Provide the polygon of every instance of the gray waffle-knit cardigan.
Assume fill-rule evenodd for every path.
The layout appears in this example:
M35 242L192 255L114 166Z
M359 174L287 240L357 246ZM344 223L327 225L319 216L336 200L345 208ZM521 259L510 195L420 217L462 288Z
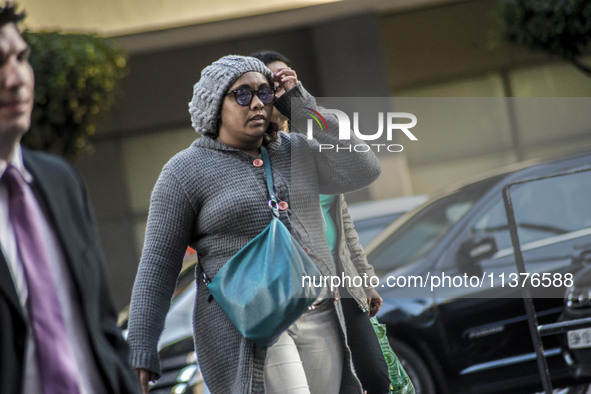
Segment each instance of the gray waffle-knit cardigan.
M214 276L227 260L265 228L271 219L263 167L254 167L252 156L205 136L198 139L188 148L175 155L164 167L152 193L144 247L132 294L128 338L131 350L131 363L134 368L143 368L161 374L157 345L186 247L190 245L197 251L201 265L209 276ZM337 194L364 188L377 178L382 170L374 153L319 152L318 143L343 145L363 143L353 137L351 141L338 141L336 117L325 115L329 131L314 133L317 140L309 140L302 133L280 134L280 138L267 146L272 168L275 187L279 199L288 202L290 208L280 217L298 240L312 251L311 255L324 275L335 275L335 266L324 238L318 193ZM195 346L205 382L214 394L264 393L263 371L266 349L244 339L214 301L208 302L208 288L199 280L201 272L196 268L198 288L193 318ZM304 106L321 111L300 84L282 96L275 105L283 113L293 119L306 117ZM340 393L362 392L359 382L350 368L344 368ZM345 329L339 302L335 304L343 333ZM346 351L345 365L350 366L350 353ZM301 104L292 104L292 98L300 98Z

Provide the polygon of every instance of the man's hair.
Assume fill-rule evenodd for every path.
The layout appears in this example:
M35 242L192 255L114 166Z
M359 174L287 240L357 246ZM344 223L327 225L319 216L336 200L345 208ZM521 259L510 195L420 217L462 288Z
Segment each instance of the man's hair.
M0 4L0 27L5 25L11 23L17 24L25 19L25 13L23 10L22 12L18 10L18 5L12 2L4 2Z
M276 61L280 61L284 63L289 67L291 67L291 61L287 57L280 53L275 51L269 50L262 50L252 53L248 56L254 57L262 61L266 65Z

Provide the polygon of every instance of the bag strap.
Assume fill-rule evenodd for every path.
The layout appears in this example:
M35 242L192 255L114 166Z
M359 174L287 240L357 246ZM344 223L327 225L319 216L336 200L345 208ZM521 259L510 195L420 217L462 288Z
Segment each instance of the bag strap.
M261 145L260 149L264 167L266 175L266 182L268 191L270 196L269 205L272 210L274 216L279 217L278 201L274 190L272 173L270 161L268 154L265 147Z
M279 214L278 201L274 190L272 173L270 161L268 154L265 148L261 144L260 148L261 154L266 175L266 182L268 191L270 198L268 204L272 211L274 216L278 218ZM198 263L201 269L202 277L203 282L207 285L212 281L205 272L202 266L198 260ZM208 297L208 301L212 300L211 293Z

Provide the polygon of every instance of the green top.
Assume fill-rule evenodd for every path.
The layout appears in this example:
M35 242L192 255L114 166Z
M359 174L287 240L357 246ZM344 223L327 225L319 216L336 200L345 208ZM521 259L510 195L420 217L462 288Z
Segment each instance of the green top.
M325 236L329 249L333 256L337 256L338 252L337 238L337 230L333 218L330 213L332 207L338 196L336 195L329 195L319 194L321 208L323 216L323 227Z

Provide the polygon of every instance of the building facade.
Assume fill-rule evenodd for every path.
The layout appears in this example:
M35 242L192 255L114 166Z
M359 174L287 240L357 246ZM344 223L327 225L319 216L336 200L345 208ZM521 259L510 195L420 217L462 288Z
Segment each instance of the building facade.
M226 54L245 54L262 49L278 50L291 59L300 79L311 93L318 97L395 97L402 108L444 108L419 118L416 143L405 145L404 151L396 154L379 153L384 173L370 188L347 197L351 202L431 192L460 179L522 160L556 155L591 148L590 115L580 108L591 107L591 79L564 62L508 45L500 39L492 0L455 1L451 0L349 1L256 2L249 8L228 9L223 1L211 10L205 2L180 2L176 10L168 10L159 20L150 13L150 1L139 17L130 6L134 3L138 11L145 2L125 2L126 7L102 32L116 38L129 54L129 74L122 82L118 105L104 120L92 142L95 151L76 163L87 181L96 210L109 261L117 299L120 305L127 304L140 255L151 190L164 163L173 155L190 144L197 136L190 124L187 104L203 67ZM29 0L32 12L40 9L37 0ZM35 26L48 28L37 17ZM75 16L70 19L72 29L79 28L72 20ZM560 119L572 119L567 126ZM80 16L78 21L93 25Z

